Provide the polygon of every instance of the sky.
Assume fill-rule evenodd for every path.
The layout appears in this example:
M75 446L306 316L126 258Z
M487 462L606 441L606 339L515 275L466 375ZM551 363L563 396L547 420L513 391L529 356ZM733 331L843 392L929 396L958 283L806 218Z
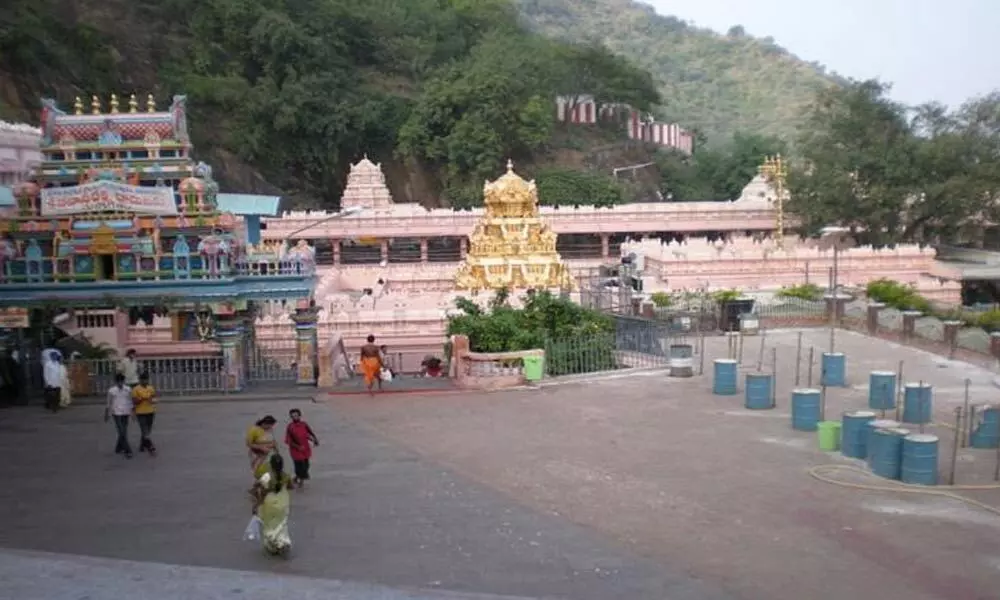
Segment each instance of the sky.
M818 62L841 75L856 79L878 78L893 85L891 95L898 101L911 105L935 100L955 108L969 98L1000 89L1000 0L639 0L654 7L660 14L671 15L698 26L724 33L733 25L742 25L748 34L758 37L771 36L776 43L803 59Z

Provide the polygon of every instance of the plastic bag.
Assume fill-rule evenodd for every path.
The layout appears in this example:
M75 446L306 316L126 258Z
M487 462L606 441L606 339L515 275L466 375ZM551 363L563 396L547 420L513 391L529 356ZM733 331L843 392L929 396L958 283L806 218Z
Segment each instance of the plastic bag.
M244 532L243 537L243 541L255 541L261 538L262 521L258 516L254 515L251 518Z
M394 379L392 373L388 368L383 368L380 374L380 379L384 382L390 382Z

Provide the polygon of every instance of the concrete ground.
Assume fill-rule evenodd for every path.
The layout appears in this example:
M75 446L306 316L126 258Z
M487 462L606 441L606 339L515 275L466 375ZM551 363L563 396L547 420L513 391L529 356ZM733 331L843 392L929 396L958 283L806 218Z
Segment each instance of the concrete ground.
M670 380L663 372L624 373L508 392L329 396L317 404L281 401L176 404L162 409L155 436L161 455L127 461L112 454L113 434L96 407L81 406L53 417L35 408L0 410L0 450L5 456L0 501L6 509L0 544L0 589L17 591L15 598L131 597L144 584L151 598L272 598L276 590L309 598L475 598L474 594L606 600L610 598L787 600L846 597L886 600L995 599L1000 581L1000 516L950 497L868 491L836 486L810 478L807 470L820 464L859 464L815 449L815 435L790 430L787 398L794 384L796 332L768 332L764 352L778 348L778 408L755 412L742 409L742 398L710 395L711 359L727 355L724 340L707 339L705 376ZM244 497L249 475L241 438L249 423L267 411L282 417L291 405L301 406L324 443L316 451L313 486L294 495L292 520L294 553L289 561L270 560L240 538L249 513ZM848 354L850 387L828 392L828 416L865 405L868 371L897 368L935 385L938 420L946 422L970 378L974 404L997 397L990 373L853 334L838 333L837 349ZM960 451L958 483L992 483L995 451ZM754 371L760 338L744 339L744 363ZM961 493L1000 508L1000 490ZM827 345L825 331L806 331L805 349ZM950 431L939 426L946 475Z

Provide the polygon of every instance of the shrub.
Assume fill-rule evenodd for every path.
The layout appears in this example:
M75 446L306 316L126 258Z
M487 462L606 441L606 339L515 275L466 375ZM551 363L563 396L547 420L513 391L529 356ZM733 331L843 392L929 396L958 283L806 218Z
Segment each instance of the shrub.
M929 300L917 293L913 287L891 280L883 278L869 282L866 288L866 294L871 299L898 310L914 310L929 314L933 314L933 307Z
M722 290L714 292L711 296L714 301L719 304L722 304L736 300L742 297L742 295L738 290L732 289L727 290Z
M977 325L989 333L1000 331L1000 309L994 308L976 315L974 320L976 325Z
M671 306L673 303L673 297L669 294L665 292L656 292L650 295L650 299L657 308L665 308Z
M817 301L822 299L823 295L823 290L819 286L809 283L782 288L777 292L776 296L783 298L795 298L810 301Z

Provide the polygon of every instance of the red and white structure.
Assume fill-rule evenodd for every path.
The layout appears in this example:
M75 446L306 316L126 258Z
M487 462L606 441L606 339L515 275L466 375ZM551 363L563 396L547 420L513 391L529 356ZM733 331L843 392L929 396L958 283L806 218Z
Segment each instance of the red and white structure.
M561 122L577 124L595 124L599 121L625 120L628 138L675 149L689 155L693 153L694 145L693 134L675 123L666 123L658 122L650 115L644 115L627 104L619 103L598 104L592 95L560 96L556 98L557 119Z

